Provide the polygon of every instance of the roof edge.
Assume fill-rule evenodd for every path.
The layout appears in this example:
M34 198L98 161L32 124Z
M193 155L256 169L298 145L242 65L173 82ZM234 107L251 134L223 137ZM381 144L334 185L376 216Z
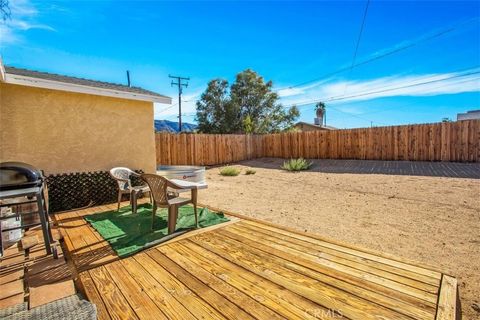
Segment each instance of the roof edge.
M153 102L168 104L172 104L172 98L131 92L96 87L70 83L51 80L14 74L12 73L4 72L4 79L1 81L7 83L56 90L79 93L89 94L135 100ZM1 69L4 69L3 64L1 64Z
M320 129L331 130L337 130L337 128L330 126L318 125L302 121L300 121L294 124L296 125L294 126L302 124L305 125L316 128Z

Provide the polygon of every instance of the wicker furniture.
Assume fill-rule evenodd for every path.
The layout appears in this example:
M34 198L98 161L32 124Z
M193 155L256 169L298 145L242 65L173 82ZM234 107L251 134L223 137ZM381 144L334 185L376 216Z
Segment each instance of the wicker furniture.
M175 231L176 223L178 216L178 208L189 203L193 204L195 215L195 223L198 228L197 200L197 188L191 188L191 198L173 197L169 196L168 188L178 189L183 189L183 187L161 176L153 174L142 174L141 177L147 184L150 188L153 199L152 222L152 230L153 230L155 214L158 207L164 208L168 208L168 233L171 234Z
M54 301L32 309L28 309L27 303L23 303L9 308L0 310L0 319L9 320L93 320L97 319L97 310L95 305L84 299L78 293L73 295L59 300Z
M120 204L121 200L123 194L129 194L133 214L137 213L137 199L143 194L148 192L150 195L150 201L152 201L152 198L150 190L147 185L137 186L132 186L130 178L131 176L140 177L140 174L133 171L128 168L122 167L117 167L110 170L110 175L115 179L117 183L119 188L118 193L118 203L117 212L120 208Z

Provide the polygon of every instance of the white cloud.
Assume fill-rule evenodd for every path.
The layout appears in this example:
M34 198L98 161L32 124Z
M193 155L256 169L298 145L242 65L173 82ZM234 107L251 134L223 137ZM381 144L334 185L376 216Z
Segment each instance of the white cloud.
M37 14L38 12L36 8L31 4L29 0L14 0L9 2L10 6L10 8L13 16L15 14L23 16L33 16Z
M322 84L326 83L330 80L328 79L320 81L318 81L304 86L294 87L283 86L279 89L275 89L280 98L285 97L294 96L302 94L307 94L307 90L317 87Z
M38 29L52 31L57 31L50 26L38 22L37 20L39 16L38 10L31 4L29 0L15 0L10 2L11 18L1 22L0 23L0 46L4 46L20 42L22 38L21 33L33 29Z
M471 28L475 28L480 21L479 17L474 17L459 21L457 21L445 28L432 30L417 37L410 39L402 41L390 47L379 50L375 52L369 56L364 61L370 59L392 54L402 50L408 49L417 45L428 41L437 38L442 37L446 35L452 35L456 33L460 33L465 31Z
M172 105L159 104L155 103L154 110L154 119L167 119L173 121L177 121L177 117L174 117L178 115L178 95L172 96ZM196 111L196 101L200 98L201 94L205 91L205 87L195 89L191 92L182 95L182 115L193 115Z
M187 101L188 102L196 102L201 96L204 91L205 91L206 87L201 87L203 88L199 88L195 89L192 93L187 93L182 96L183 100Z
M306 93L305 92L303 89L299 88L285 88L277 91L277 93L281 98L283 97L296 96L302 94Z
M321 85L317 84L313 86L288 89L284 89L281 99L282 103L286 105L301 105L312 103L311 101L331 101L330 104L352 101L369 100L386 97L401 96L430 96L448 94L454 94L466 92L476 92L480 91L480 78L478 74L459 76L463 73L445 73L441 74L405 75L384 77L373 79L352 81L340 80L333 80ZM420 84L424 82L430 82L425 84Z
M361 107L349 106L338 106L340 107L336 107L336 109L342 112L351 114L358 115L363 114L364 112Z
M441 74L403 75L390 76L373 79L353 81L339 80L327 80L300 87L290 88L286 87L277 91L280 97L280 101L286 106L295 105L299 106L311 104L315 101L325 101L329 104L333 104L356 101L371 100L379 98L401 96L429 96L467 92L480 92L480 78L478 74L456 77L462 73L443 73ZM178 102L177 97L173 95L172 105L155 104L155 119L165 119L176 121L178 113ZM204 91L205 87L194 90L191 94L182 95L182 115L195 115L196 107L196 101ZM344 112L354 114L361 114L365 111L360 108L337 106ZM432 83L396 89L408 85L417 84L428 81ZM327 101L341 97L341 100L337 100Z
M30 22L20 20L16 19L12 19L10 23L9 24L10 28L14 30L21 30L40 29L52 31L56 31L55 29L47 25L43 24L30 23Z
M5 44L9 44L17 42L18 39L12 29L6 27L2 24L0 22L0 47L4 46Z
M332 78L310 84L306 86L294 87L283 86L277 92L283 100L295 103L299 103L315 99L324 99L331 96L340 96L344 95L346 90L350 94L353 92L363 92L370 89L387 84L392 84L405 83L408 81L414 81L418 78L424 77L437 76L440 78L443 76L447 77L453 74L432 74L430 75L394 76L362 81L354 81L337 80L335 83ZM446 28L433 30L414 38L402 41L390 47L384 48L364 57L363 59L359 59L357 65L362 65L374 61L378 58L392 54L402 50L405 50L435 38L450 34L458 33L475 27L480 20L477 16L466 20L458 21ZM428 95L458 93L462 92L477 91L479 87L478 82L472 81L466 82L453 79L440 89L437 89L438 84L433 83L431 86L424 86L395 91L387 94L370 95L365 97L351 100L367 100L385 96L408 95ZM350 64L345 64L339 68L345 71L349 69ZM301 99L295 98L285 99L285 98L302 95ZM323 84L327 84L321 88L318 87Z

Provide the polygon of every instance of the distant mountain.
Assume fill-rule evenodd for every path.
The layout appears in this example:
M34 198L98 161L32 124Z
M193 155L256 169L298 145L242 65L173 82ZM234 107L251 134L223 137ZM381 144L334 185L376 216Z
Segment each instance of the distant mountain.
M156 133L158 131L175 133L179 132L179 126L178 122L171 121L165 120L154 120L154 125ZM197 125L189 123L182 122L182 132L192 132L196 130L197 126Z

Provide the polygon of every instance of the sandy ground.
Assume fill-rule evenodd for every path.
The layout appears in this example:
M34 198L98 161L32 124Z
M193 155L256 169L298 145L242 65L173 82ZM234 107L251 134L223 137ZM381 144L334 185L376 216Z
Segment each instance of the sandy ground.
M209 205L328 237L353 244L393 254L435 266L458 277L463 319L480 319L480 313L472 307L475 303L480 304L480 180L452 178L366 174L339 174L315 172L315 166L308 172L292 173L278 169L283 160L275 159L263 159L243 162L236 166L244 169L250 166L256 170L256 175L241 175L234 177L219 176L220 167L207 170L208 189L200 192L199 201Z

